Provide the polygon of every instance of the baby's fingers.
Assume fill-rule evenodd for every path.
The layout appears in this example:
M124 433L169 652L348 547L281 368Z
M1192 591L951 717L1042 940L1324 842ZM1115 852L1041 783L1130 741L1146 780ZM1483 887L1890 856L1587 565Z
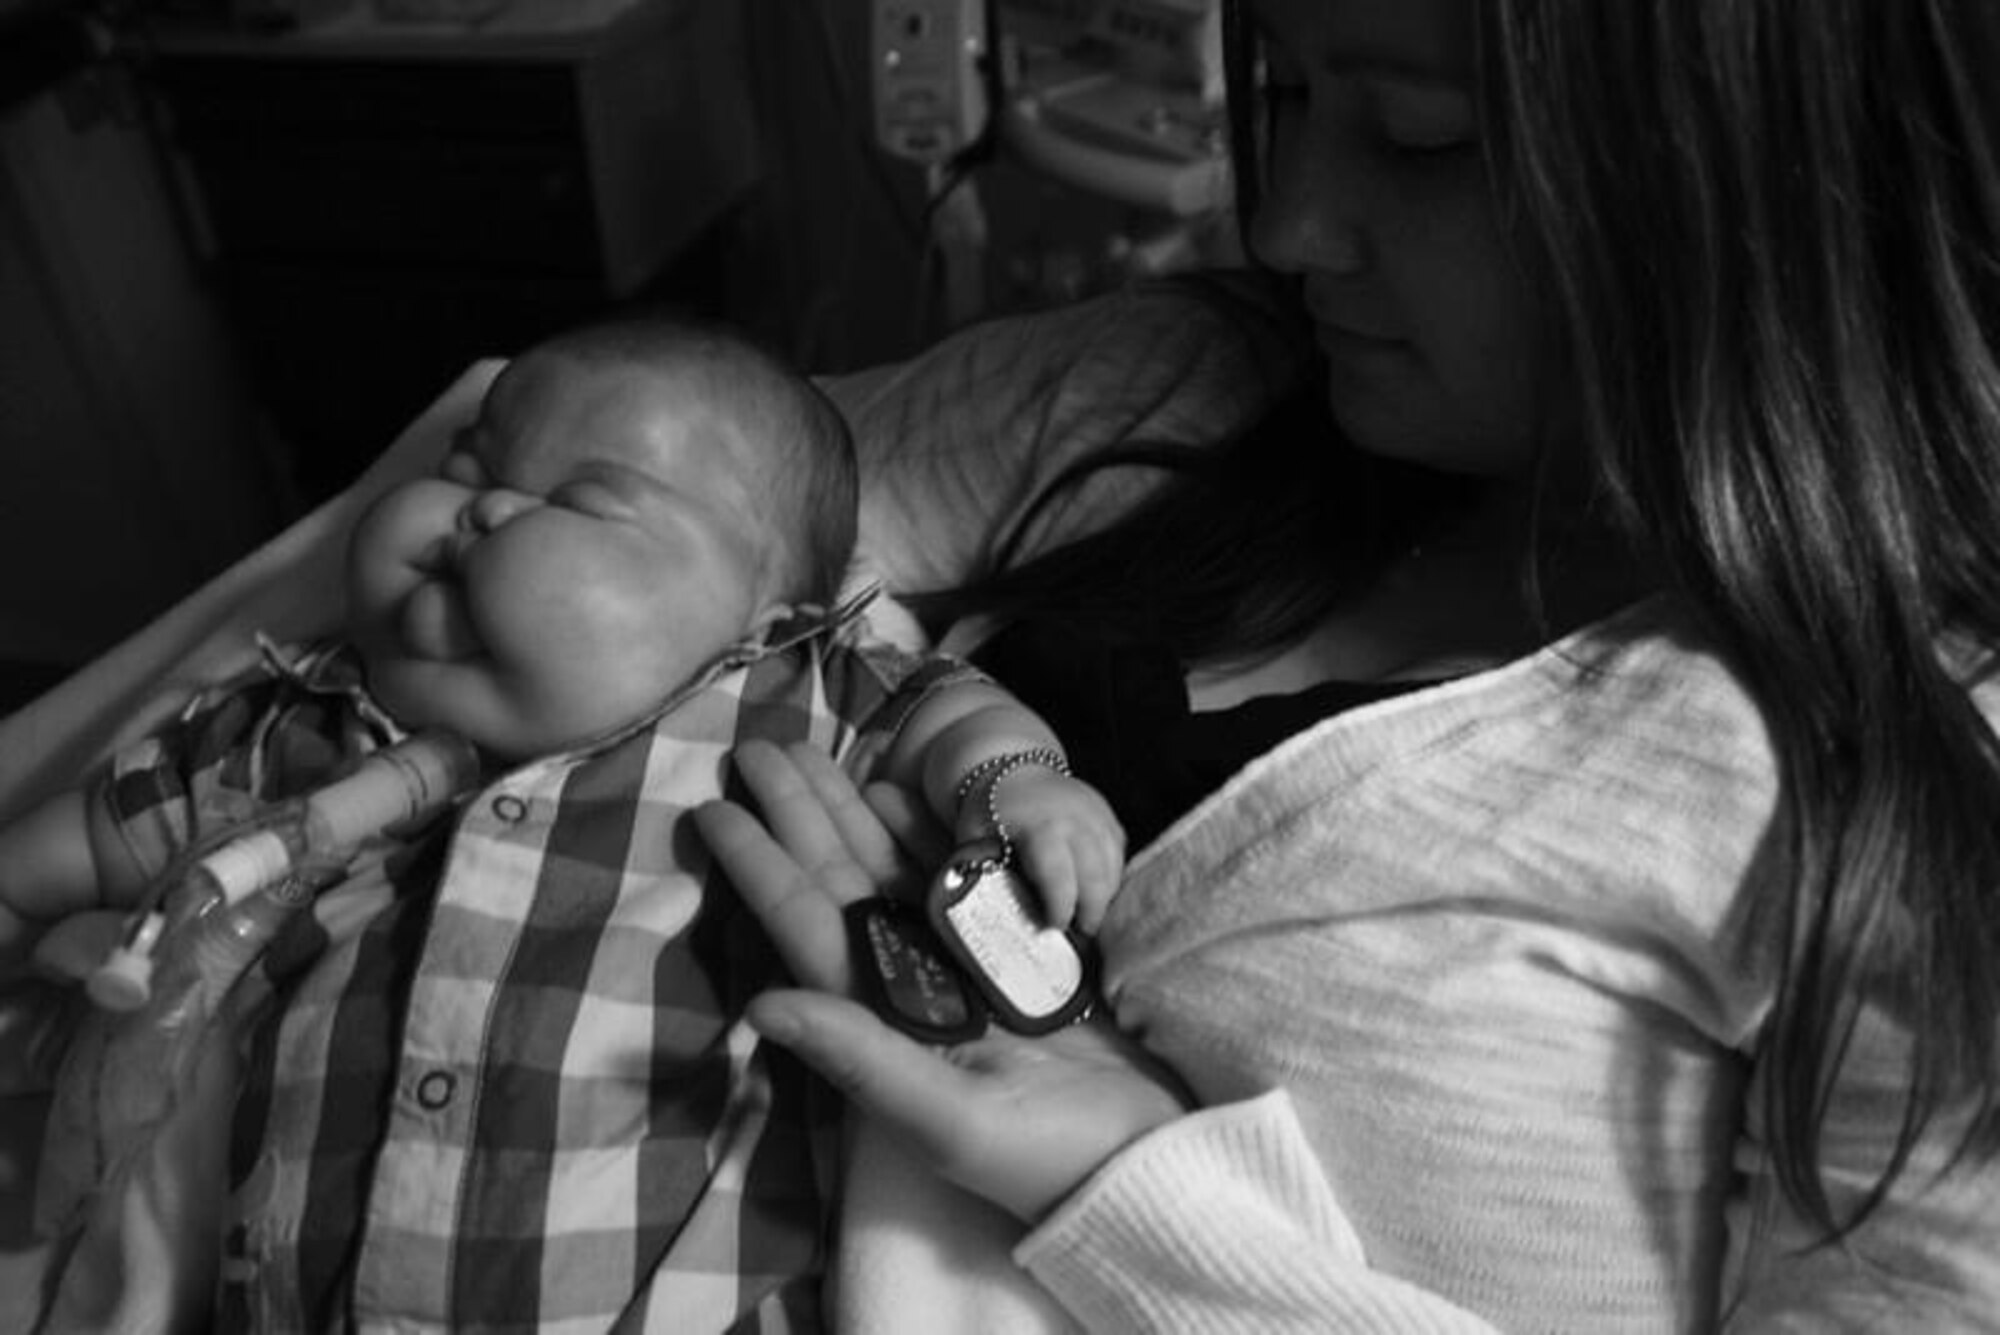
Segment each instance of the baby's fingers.
M1079 894L1078 870L1070 843L1064 840L1036 838L1022 841L1018 848L1021 870L1037 890L1043 906L1046 924L1067 929L1076 918Z
M1125 861L1122 833L1119 837L1081 840L1076 850L1077 902L1077 925L1085 933L1095 935L1101 928L1106 911L1121 885Z

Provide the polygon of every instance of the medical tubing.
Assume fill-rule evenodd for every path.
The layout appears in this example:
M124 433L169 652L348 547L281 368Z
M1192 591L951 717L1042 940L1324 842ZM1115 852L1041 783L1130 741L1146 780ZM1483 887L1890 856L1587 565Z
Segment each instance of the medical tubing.
M221 907L236 908L264 890L298 893L299 871L320 864L346 862L360 842L375 833L435 812L477 777L478 760L470 745L449 734L429 730L369 754L348 774L224 832L220 838L196 846L161 877L134 912L121 945L87 983L91 997L113 1011L139 1009L150 1000L152 959L162 938L186 922ZM215 942L228 960L247 950L246 964L269 936L257 923L269 915L251 910L243 922Z
M438 816L478 778L478 758L470 745L449 734L426 731L367 755L350 773L304 796L280 804L179 859L138 913L126 949L145 948L141 967L107 984L111 966L92 979L92 994L106 993L118 1004L95 1007L78 1029L59 1073L36 1200L36 1231L53 1237L77 1225L90 1201L122 1179L168 1121L196 1072L203 1048L228 996L287 920L342 872L369 838Z

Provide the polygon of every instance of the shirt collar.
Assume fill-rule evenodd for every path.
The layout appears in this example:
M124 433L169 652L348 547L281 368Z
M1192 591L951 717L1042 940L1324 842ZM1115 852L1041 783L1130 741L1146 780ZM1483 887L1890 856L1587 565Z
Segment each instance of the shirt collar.
M660 719L725 676L818 639L833 640L847 633L882 592L879 583L872 583L834 605L799 604L786 607L757 630L728 645L641 717L578 743L551 759L575 757L604 750L639 732L654 727ZM346 697L360 718L388 742L400 741L409 732L368 692L360 660L346 642L331 640L284 647L259 631L256 639L266 670L313 695Z

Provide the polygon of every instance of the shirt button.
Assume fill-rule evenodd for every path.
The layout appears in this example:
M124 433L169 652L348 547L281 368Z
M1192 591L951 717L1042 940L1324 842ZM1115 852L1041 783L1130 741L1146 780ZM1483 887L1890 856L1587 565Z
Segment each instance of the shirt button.
M454 1075L445 1071L433 1071L424 1075L418 1083L416 1093L418 1103L427 1110L435 1111L443 1108L450 1103L455 1092L456 1080Z
M510 793L500 793L491 800L490 808L494 816L505 824L517 824L527 816L527 803L517 795Z

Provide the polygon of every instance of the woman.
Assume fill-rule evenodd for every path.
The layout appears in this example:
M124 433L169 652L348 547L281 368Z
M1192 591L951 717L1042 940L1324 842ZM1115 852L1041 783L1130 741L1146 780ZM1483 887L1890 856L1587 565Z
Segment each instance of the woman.
M1015 1256L1089 1328L1981 1328L2000 1318L2000 822L2000 697L1990 653L2000 642L2000 14L1981 0L1634 0L1247 0L1231 34L1254 39L1266 77L1248 235L1255 256L1293 286L1321 358L1320 427L1300 403L1097 538L995 573L944 605L1025 620L1029 668L1072 646L1119 689L1169 653L1188 706L1167 748L1107 746L1165 832L1136 858L1100 933L1110 1007L1205 1111L1183 1115L1176 1085L1124 1060L1099 1029L925 1051L833 996L773 993L752 1014L960 1184L1034 1226ZM857 796L811 753L764 749L738 757L768 828L728 804L704 812L704 833L809 986L849 985L835 907L899 876L894 795ZM1290 739L1228 756L1199 720L1239 706Z

